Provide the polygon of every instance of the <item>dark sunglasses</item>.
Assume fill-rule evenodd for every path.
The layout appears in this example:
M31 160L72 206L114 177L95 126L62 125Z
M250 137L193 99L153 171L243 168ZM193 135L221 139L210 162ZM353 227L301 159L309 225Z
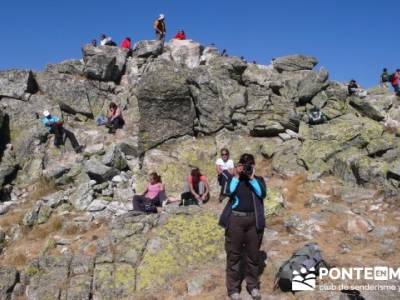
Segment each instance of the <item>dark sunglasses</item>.
M229 154L227 153L221 153L221 156L229 156Z

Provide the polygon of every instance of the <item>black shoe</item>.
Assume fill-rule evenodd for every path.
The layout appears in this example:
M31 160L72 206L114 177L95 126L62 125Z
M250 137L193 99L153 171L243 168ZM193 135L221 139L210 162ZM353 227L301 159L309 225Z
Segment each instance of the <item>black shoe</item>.
M115 134L116 133L116 129L112 128L110 128L108 132L110 134Z
M75 150L76 153L82 153L84 148L84 146L82 145L80 146L78 146Z

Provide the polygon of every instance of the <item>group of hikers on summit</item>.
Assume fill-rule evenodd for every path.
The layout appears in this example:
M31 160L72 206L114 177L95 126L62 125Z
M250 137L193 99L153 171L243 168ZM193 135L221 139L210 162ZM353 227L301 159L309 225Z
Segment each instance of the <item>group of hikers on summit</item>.
M165 40L166 31L166 27L165 18L164 14L160 14L158 18L154 22L153 27L155 31L155 35L157 40ZM105 34L100 34L100 41L99 46L117 46L117 43L113 41L113 39ZM121 41L120 47L125 49L132 50L132 42L130 37L126 37ZM180 29L173 38L179 40L186 40L186 35L183 29ZM91 43L95 47L99 45L96 39L93 39Z

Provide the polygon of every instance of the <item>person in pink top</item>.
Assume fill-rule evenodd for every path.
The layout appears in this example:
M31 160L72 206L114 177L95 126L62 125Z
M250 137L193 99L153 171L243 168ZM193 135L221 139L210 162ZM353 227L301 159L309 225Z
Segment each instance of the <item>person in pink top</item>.
M149 175L149 182L146 189L143 194L134 196L132 201L134 210L143 212L148 213L157 213L157 207L161 207L163 203L165 203L167 199L164 185L161 180L161 176L154 172Z
M199 168L193 168L191 172L187 179L187 185L185 189L185 192L181 194L182 201L180 205L190 205L195 204L199 205L204 203L208 201L210 197L210 190L208 182L206 176L202 175Z

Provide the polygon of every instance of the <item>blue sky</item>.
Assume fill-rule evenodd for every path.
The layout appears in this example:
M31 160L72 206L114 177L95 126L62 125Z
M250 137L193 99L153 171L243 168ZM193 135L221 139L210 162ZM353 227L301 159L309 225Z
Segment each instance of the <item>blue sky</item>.
M205 44L214 42L221 50L225 47L230 55L245 56L248 60L266 64L274 57L291 54L305 54L317 56L320 63L317 67L324 66L329 70L331 80L346 81L354 77L362 85L368 87L375 85L384 66L390 69L400 68L400 44L399 27L400 1L396 0L359 0L355 1L343 0L272 0L239 1L235 0L204 0L200 1L186 0L153 0L149 1L121 0L108 1L102 0L35 0L2 1L2 16L0 20L0 31L2 39L0 50L0 69L15 68L29 68L40 71L48 63L53 63L72 58L81 58L80 46L104 32L111 36L119 43L126 36L130 36L134 42L143 39L152 39L154 35L152 27L153 20L160 13L166 14L167 30L167 38L171 38L179 28L184 28L188 37Z

